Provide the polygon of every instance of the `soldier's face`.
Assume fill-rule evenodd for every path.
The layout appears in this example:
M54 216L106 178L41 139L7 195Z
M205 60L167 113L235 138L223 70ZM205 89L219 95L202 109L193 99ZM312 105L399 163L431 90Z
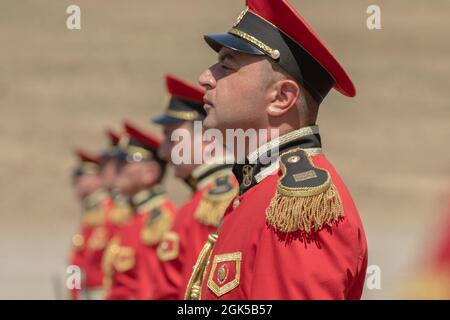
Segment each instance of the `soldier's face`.
M112 159L107 160L102 169L101 175L103 182L104 187L110 190L113 189L116 177L117 177L118 165L118 160L114 158L110 158Z
M78 199L83 199L91 194L97 190L102 187L102 181L99 175L100 174L84 174L76 178L74 185L75 193Z
M184 121L176 124L166 125L163 127L164 138L158 150L158 156L162 159L172 164L174 168L175 174L176 177L182 179L188 178L195 167L193 158L191 160L189 163L174 163L174 159L172 157L172 152L180 143L184 143L188 142L183 139L179 141L172 141L172 135L177 129L183 130L190 135L186 138L190 139L190 154L193 156L194 152L194 136L193 123L190 121Z
M258 129L267 127L268 122L268 118L265 110L270 102L270 98L267 93L268 84L267 77L270 64L266 59L261 57L237 52L227 48L222 48L218 55L218 62L203 72L199 78L199 82L206 90L204 97L204 107L207 112L207 116L204 122L205 128L217 128L224 134L226 129L241 129L246 130L250 128Z
M122 162L119 163L119 168L117 177L115 180L115 187L123 194L127 196L132 196L142 190L146 189L150 187L157 182L161 173L159 166L155 161L143 161L141 162L134 162L130 163Z

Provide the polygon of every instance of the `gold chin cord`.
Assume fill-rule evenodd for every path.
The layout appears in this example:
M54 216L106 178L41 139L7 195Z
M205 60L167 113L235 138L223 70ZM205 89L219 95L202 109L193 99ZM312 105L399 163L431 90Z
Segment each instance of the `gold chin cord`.
M197 259L197 261L193 268L193 271L188 284L185 295L185 300L201 300L201 289L202 283L206 269L208 265L213 249L218 237L218 233L213 233L208 236L207 241L203 247Z

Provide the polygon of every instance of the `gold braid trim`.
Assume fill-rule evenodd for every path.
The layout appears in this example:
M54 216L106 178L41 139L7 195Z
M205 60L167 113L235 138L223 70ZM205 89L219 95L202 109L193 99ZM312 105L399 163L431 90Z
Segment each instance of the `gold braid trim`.
M160 215L153 220L155 221L150 221L143 229L141 232L141 239L145 245L154 245L159 243L162 239L165 233L169 231L171 227L173 222L173 218L171 214L169 214L165 208L161 208L162 211Z
M185 111L171 110L167 110L166 113L167 116L170 116L179 119L189 121L195 120L199 118L200 116L198 112L194 111Z
M341 200L337 191L329 176L325 183L317 187L301 188L290 188L282 185L281 181L286 174L286 169L281 160L280 165L282 172L282 176L278 182L276 194L272 199L269 206L266 210L266 219L267 223L283 233L287 233L299 231L310 233L312 230L317 231L321 229L325 226L330 226L344 216L344 214ZM292 153L299 150L294 149L285 153Z
M185 294L185 300L201 300L201 288L203 280L205 276L205 271L208 265L213 249L218 237L219 236L215 233L208 235L208 239L201 251L193 268L193 271L189 280L187 288Z
M111 239L104 252L102 259L102 265L101 263L103 274L103 282L102 287L107 293L112 288L113 266L113 261L119 252L120 250L120 239L116 236Z
M235 28L231 28L228 32L229 33L239 37L249 42L261 50L273 59L276 60L280 58L280 51L276 49L274 49L270 47L261 41L251 35L248 34L242 31Z
M231 201L237 193L238 189L234 186L231 190L224 193L215 195L209 194L205 192L202 199L199 204L196 210L195 215L196 220L205 225L217 227L222 217Z

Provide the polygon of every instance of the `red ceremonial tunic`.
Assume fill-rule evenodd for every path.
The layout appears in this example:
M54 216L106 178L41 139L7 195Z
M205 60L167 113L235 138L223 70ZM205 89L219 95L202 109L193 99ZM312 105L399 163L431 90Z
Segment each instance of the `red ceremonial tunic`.
M112 196L107 196L102 200L101 205L103 212L103 218L100 224L92 229L92 235L86 244L85 257L85 286L87 290L87 299L99 299L104 296L103 285L104 276L102 266L102 261L105 249L110 240L118 233L120 228L131 218L131 208L120 195L116 195L113 200Z
M166 234L163 241L158 249L158 254L160 261L160 270L156 280L152 299L164 300L183 299L190 276L198 255L206 240L210 234L216 231L218 223L230 201L236 193L236 182L232 174L230 165L205 165L194 171L193 177L198 187L187 203L180 208L171 231ZM204 207L210 198L213 190L218 191L216 196L222 196L220 201L216 201L213 207ZM204 172L199 177L195 172Z
M175 207L162 193L150 191L145 199L133 204L136 206L136 213L117 233L111 241L104 255L103 263L105 275L105 286L107 290L106 298L110 300L141 299L149 299L154 285L154 278L158 265L158 260L156 256L156 249L163 234L171 227L174 217Z
M336 171L323 154L315 152L310 157L312 164L315 168L322 168L328 172L341 200L344 216L337 222L318 231L307 234L300 232L282 233L267 224L266 210L275 194L281 175L280 169L270 173L237 196L225 213L217 241L210 257L201 288L201 299L360 299L363 289L367 265L368 253L364 230L357 210L349 192ZM285 144L290 146L284 150L280 145L280 154L294 146L307 149L320 147L320 139L317 131L310 135L304 127L295 135L295 139L286 139ZM233 168L235 175L238 167ZM243 179L237 175L239 182Z

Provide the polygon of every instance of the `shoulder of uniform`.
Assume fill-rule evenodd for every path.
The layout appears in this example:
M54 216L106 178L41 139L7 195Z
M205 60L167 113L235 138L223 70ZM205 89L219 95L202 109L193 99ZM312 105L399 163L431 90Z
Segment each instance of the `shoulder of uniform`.
M215 178L210 187L205 194L205 196L210 197L217 197L215 198L228 196L233 193L236 192L236 188L237 184L233 181L233 176L230 174L224 174L226 175L219 176Z
M266 211L266 215L267 223L280 232L287 233L299 231L308 233L322 229L325 226L330 226L344 216L342 204L337 190L332 181L328 171L314 166L308 154L304 149L298 148L293 148L279 155L279 163L282 174L277 184L277 190Z
M204 190L202 197L195 211L195 218L202 224L210 226L218 226L219 222L232 199L234 198L238 190L237 184L235 183L231 174L225 174L216 178L209 187Z
M133 213L133 211L131 207L128 203L124 202L117 202L116 204L115 202L109 212L109 217L108 217L112 224L117 225L119 226L124 224L126 222L132 217Z
M162 239L164 234L169 231L173 223L174 217L173 212L167 208L163 205L154 208L151 210L141 232L141 239L145 245L155 245L159 243Z
M99 226L104 222L105 216L105 212L101 206L96 206L96 207L86 210L83 215L83 219L82 219L84 224L90 227L94 227Z

